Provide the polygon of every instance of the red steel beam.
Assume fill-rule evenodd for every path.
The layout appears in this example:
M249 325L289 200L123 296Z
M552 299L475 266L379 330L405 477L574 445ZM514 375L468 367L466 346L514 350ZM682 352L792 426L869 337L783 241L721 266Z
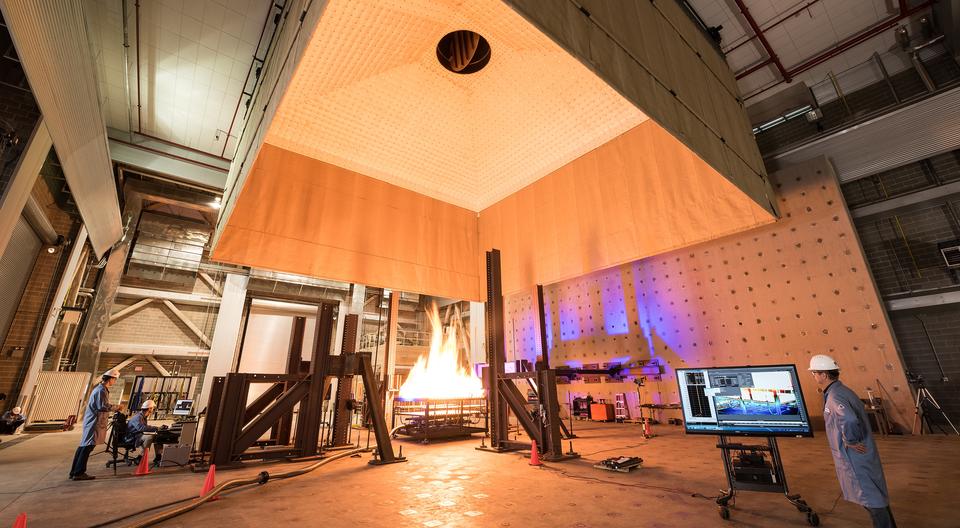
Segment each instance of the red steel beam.
M789 82L793 79L790 74L785 68L767 40L763 31L756 22L748 9L742 0L734 0L743 16L750 26L755 35L767 53L770 62L774 64L785 82ZM749 69L750 73L760 68L756 66ZM735 77L739 79L747 74L740 74Z
M789 20L797 15L822 0L810 0L800 7L792 11L775 22L761 29L765 33L774 28ZM757 34L754 34L724 52L724 54L728 54L757 38Z
M931 6L933 1L929 0L913 8L906 8L904 0L900 0L902 9L899 14L885 20L838 44L833 48L810 59L801 64L791 68L789 74L793 76L806 71L873 37L894 26L899 22Z
M899 0L900 9L899 13L849 38L830 49L823 52L790 69L788 73L794 76L813 68L853 47L862 43L893 27L899 22L916 14L928 8L933 5L934 0L928 0L912 8L907 7L906 0ZM756 92L744 97L745 101L761 94L784 82L782 80L773 83Z

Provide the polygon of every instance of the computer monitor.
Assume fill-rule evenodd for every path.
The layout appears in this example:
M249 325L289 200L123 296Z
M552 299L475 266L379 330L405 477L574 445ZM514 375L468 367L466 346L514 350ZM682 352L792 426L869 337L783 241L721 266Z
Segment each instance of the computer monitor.
M813 436L795 365L772 365L766 366L721 367L711 368L682 368L676 370L686 432L692 434L759 436Z
M183 399L176 401L172 414L175 416L188 416L191 414L192 408L194 401L192 400Z

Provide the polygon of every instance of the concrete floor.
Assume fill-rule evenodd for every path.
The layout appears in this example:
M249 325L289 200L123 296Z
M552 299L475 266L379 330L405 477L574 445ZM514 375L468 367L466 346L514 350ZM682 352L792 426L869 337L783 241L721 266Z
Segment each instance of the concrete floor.
M759 527L806 526L805 518L777 494L747 493L740 495L730 521L722 521L713 502L701 496L715 496L726 483L714 437L685 436L677 426L655 426L656 438L644 440L637 425L576 422L574 447L585 458L532 469L522 454L497 454L475 451L479 438L424 445L400 440L407 463L376 467L367 465L368 456L343 459L302 477L227 492L222 499L168 522L162 526L304 526L477 527L616 527L640 525L651 527ZM205 475L169 468L144 477L131 477L132 468L122 467L118 478L104 468L105 454L92 457L89 471L99 477L96 481L76 483L66 480L78 432L41 434L0 451L0 527L10 526L18 513L26 511L30 528L89 526L198 493ZM886 437L878 440L892 497L892 508L900 526L953 527L960 525L954 505L957 499L954 490L959 482L960 439L955 436ZM819 512L822 526L847 527L870 526L864 510L839 498L839 489L824 436L809 439L782 439L780 445L792 491L801 495ZM643 467L627 475L591 468L596 461L616 455L642 456ZM218 481L257 473L262 470L277 472L292 469L294 464L277 463L217 473Z

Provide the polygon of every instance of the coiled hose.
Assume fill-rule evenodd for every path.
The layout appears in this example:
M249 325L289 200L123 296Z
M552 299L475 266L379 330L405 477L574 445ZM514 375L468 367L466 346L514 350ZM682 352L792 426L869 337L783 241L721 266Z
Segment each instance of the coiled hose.
M253 477L228 480L216 486L207 494L187 504L163 511L129 526L126 528L141 528L148 527L188 512L213 499L220 493L232 488L254 484L262 485L271 480L285 479L302 475L310 472L322 466L342 458L369 451L369 448L358 448L336 454L318 461L310 465L297 469L272 475L264 471Z

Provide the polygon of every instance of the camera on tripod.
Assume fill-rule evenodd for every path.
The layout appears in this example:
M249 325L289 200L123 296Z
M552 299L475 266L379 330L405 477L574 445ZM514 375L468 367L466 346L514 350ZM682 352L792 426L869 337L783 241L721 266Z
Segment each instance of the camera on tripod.
M912 432L916 433L919 425L919 433L924 434L924 424L931 433L935 424L944 434L948 434L948 430L938 423L929 421L928 413L938 414L940 418L944 421L955 434L960 435L958 430L925 385L925 381L922 374L906 371L906 376L909 383L915 387L916 391L916 397L914 409L914 420ZM947 382L947 378L944 374L942 381Z

